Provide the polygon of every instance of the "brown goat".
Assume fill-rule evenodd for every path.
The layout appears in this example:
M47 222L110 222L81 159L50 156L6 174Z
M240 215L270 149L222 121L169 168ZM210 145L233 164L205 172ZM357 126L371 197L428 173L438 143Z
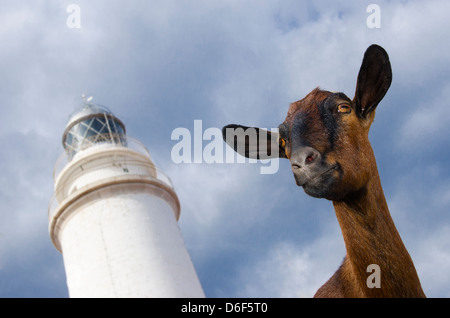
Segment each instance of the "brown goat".
M247 157L259 159L280 157L289 159L296 183L303 188L306 193L314 197L332 200L337 218L343 235L347 253L342 264L332 277L316 292L315 297L425 297L412 260L402 241L389 212L382 188L374 154L368 138L369 129L374 119L376 107L385 95L392 81L392 73L388 55L384 49L377 45L372 45L366 50L358 76L355 96L352 100L342 93L336 93L315 89L303 99L290 105L286 119L279 127L278 134L255 128L236 125L228 125L223 128L223 139L239 153ZM376 264L380 275L380 285L375 287L368 284L368 269L371 264ZM255 133L256 139L251 138L250 130Z

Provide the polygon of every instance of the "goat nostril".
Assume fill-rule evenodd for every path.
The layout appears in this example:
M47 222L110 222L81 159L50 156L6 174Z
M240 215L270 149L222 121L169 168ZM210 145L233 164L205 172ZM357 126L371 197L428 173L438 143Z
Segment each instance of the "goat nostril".
M294 154L290 159L292 168L294 170L298 170L306 168L306 166L311 165L311 167L319 160L321 156L319 152L314 149L310 148L304 148Z
M311 153L311 154L307 156L305 160L305 164L310 164L314 162L317 157L317 155L313 153Z

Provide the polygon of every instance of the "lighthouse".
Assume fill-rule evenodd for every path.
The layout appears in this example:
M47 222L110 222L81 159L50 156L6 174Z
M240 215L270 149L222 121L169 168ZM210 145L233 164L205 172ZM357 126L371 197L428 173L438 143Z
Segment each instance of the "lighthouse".
M178 223L180 212L180 202L169 178L155 166L146 147L139 141L127 136L125 125L108 108L92 103L92 98L83 98L83 104L69 119L62 137L64 152L56 162L54 170L54 193L48 210L50 238L57 250L62 253L70 297L204 297L204 293L185 245Z

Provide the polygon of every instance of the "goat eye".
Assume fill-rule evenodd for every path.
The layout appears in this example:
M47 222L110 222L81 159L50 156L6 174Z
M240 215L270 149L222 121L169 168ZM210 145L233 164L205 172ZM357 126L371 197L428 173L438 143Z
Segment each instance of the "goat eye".
M283 147L284 148L286 144L286 143L285 139L281 138L280 137L280 142L279 140L281 147Z
M338 105L338 112L341 113L350 113L351 111L351 107L347 104L342 104Z

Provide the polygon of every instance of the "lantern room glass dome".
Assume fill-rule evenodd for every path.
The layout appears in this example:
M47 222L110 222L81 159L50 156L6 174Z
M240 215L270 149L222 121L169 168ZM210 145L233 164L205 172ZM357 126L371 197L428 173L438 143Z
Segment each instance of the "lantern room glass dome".
M68 157L69 161L79 152L95 145L104 144L112 144L116 145L127 146L125 126L107 107L85 102L81 108L71 115L64 133L62 142Z

